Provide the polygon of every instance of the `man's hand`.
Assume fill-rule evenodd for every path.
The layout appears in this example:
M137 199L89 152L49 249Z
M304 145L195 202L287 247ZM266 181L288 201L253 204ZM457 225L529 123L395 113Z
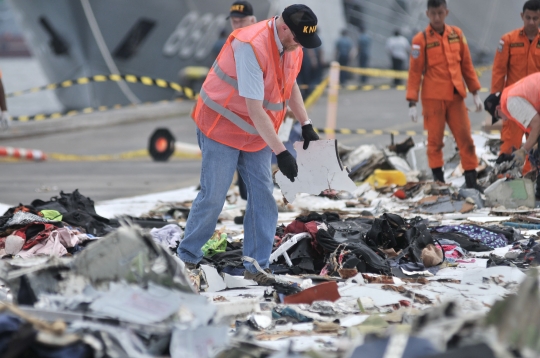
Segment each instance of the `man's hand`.
M474 104L475 102L476 112L481 112L484 110L484 106L483 102L480 97L478 93L475 93L473 96Z
M5 130L9 128L11 123L11 117L7 111L2 111L0 117L0 128L1 130Z
M298 167L295 159L288 150L286 150L276 155L278 167L281 172L293 183L298 174Z
M515 167L522 168L525 162L525 161L527 154L526 150L524 148L520 148L520 149L514 152L513 153L513 159L512 161Z
M308 148L310 141L315 141L320 139L318 135L314 130L312 124L308 124L303 126L302 127L302 136L304 140L303 149L305 150Z
M418 120L417 109L416 105L409 107L409 118L410 118L412 122L416 123Z

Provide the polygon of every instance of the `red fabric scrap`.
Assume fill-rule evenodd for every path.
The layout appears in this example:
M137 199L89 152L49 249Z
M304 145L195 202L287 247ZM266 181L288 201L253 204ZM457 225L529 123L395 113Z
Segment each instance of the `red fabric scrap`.
M42 225L46 228L38 233L38 234L31 238L26 238L26 233L25 235L26 241L24 245L22 250L27 250L34 246L38 243L42 241L47 239L50 235L52 231L56 229L56 226L52 225L53 224L41 223L35 223L41 225ZM25 233L28 228L28 227L33 225L35 224L31 224L23 229Z

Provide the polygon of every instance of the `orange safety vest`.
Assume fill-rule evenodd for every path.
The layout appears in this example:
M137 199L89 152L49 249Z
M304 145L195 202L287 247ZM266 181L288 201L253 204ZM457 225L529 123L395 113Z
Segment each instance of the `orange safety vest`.
M439 35L429 24L425 31L419 33L413 38L409 70L409 75L406 98L409 101L418 101L420 86L422 86L422 99L430 99L451 101L454 97L454 88L462 98L466 98L465 82L472 93L478 91L481 87L472 62L470 53L465 36L458 27L446 25L443 34Z
M501 110L509 119L515 121L524 131L528 133L530 132L530 128L525 128L522 123L513 117L509 112L507 108L508 97L521 97L528 101L536 110L536 111L540 113L540 73L535 73L524 78L512 85L508 87L502 92L501 99Z
M523 28L511 31L502 36L494 60L492 74L492 78L491 93L502 92L504 88L533 73L540 71L540 31L531 44Z
M217 58L203 85L192 117L200 130L208 137L222 144L241 150L249 152L258 151L266 147L266 143L258 133L249 117L245 98L239 95L238 88L236 66L232 45L234 39L251 44L259 64L263 72L264 88L264 95L263 108L270 118L277 133L286 113L288 102L291 96L292 90L301 66L303 53L301 47L291 52L286 52L280 57L276 43L274 33L275 20L265 20L253 25L236 30L230 35Z

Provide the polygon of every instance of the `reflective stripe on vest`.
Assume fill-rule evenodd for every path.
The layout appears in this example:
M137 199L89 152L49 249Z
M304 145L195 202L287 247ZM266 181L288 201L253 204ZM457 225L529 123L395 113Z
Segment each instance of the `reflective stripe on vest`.
M238 84L236 80L226 74L219 66L216 59L212 67L214 71L214 72L217 76L219 78L231 86L237 91L238 91Z
M216 76L231 86L238 92L238 81L226 74L219 66L216 59L212 67L212 68ZM285 103L281 102L277 103L273 103L265 99L263 102L263 107L268 110L275 111L281 111L288 106L288 99ZM219 113L221 112L215 111Z
M202 88L200 92L200 97L205 105L233 123L234 124L249 134L258 135L258 131L255 128L233 112L222 106L217 103L211 99Z

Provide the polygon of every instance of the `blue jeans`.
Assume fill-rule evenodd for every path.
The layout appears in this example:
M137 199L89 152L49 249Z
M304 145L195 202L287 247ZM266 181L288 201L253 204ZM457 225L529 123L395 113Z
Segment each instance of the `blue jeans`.
M364 53L360 53L359 58L359 67L362 68L367 68L369 65L369 54ZM368 76L362 75L361 78L361 83L367 83L368 79Z
M178 249L178 255L182 261L190 263L198 263L203 257L202 247L211 237L215 230L218 217L222 210L234 173L237 168L246 185L248 193L248 198L244 222L244 237L243 254L255 259L263 269L269 266L268 260L272 250L276 228L278 212L273 193L274 187L270 165L272 152L268 146L258 152L245 152L219 143L207 137L197 129L197 135L202 154L201 189L193 203L186 225L184 238ZM244 262L245 268L253 273L258 272L252 264Z

